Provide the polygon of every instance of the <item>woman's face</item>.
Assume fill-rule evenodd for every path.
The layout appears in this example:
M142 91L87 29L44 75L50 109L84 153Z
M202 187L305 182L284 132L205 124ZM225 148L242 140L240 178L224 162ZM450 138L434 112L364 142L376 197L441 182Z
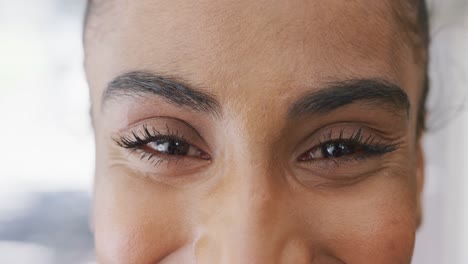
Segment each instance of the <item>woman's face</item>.
M142 1L97 2L86 31L86 69L91 89L97 150L94 212L93 221L98 259L104 263L410 263L415 233L419 220L419 199L422 183L422 154L416 128L417 114L424 74L422 60L411 32L407 32L398 14L403 7L392 1Z

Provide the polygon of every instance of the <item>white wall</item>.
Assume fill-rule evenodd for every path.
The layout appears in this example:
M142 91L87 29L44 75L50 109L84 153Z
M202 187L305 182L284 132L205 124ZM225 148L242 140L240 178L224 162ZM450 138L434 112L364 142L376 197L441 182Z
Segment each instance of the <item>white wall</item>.
M466 99L468 95L468 0L434 0L429 3L431 11L432 40L431 57L431 80L432 84L429 102L430 107L429 122L430 130L425 138L427 164L426 169L426 183L424 197L424 222L418 236L414 260L415 264L436 264L445 263L464 264L468 263L468 138L468 116L467 107L462 104L468 104Z

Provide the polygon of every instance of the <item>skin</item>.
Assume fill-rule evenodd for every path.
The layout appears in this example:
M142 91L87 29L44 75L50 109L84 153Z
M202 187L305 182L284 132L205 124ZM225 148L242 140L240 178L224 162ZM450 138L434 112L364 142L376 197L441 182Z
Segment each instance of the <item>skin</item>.
M90 19L85 37L87 77L91 88L96 145L96 169L93 222L98 263L407 263L411 262L415 233L421 216L420 199L423 182L423 160L420 136L417 132L417 113L424 76L424 68L417 46L391 14L395 1L196 1L116 1L98 7L99 18ZM408 112L387 104L356 102L325 113L310 113L292 118L288 116L291 106L306 94L325 89L330 82L346 81L352 79L380 79L400 86L407 95L411 106ZM117 96L108 101L102 98L109 83L118 76L132 71L144 71L160 76L170 76L212 96L219 104L218 112L211 113L178 106L157 95ZM175 131L207 154L208 158L190 157L153 164L115 143L116 139L142 130L142 124L166 133ZM398 146L396 150L376 157L353 159L316 160L307 164L297 158L318 144L331 133L334 138L343 130L346 137L360 128L366 137Z

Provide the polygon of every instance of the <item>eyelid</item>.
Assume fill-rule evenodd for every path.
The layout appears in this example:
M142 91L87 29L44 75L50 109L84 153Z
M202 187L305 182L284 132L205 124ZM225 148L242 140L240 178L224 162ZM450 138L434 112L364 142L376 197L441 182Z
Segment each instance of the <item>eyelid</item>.
M194 128L179 120L172 118L162 118L158 117L141 121L131 126L113 134L112 138L131 135L137 131L141 131L145 125L151 132L153 127L162 134L175 134L184 139L190 145L209 155L210 159L203 159L192 156L178 155L168 155L161 153L152 153L141 148L125 149L112 142L112 147L116 150L115 155L111 156L113 162L117 161L116 163L124 169L129 169L129 174L149 179L154 181L178 185L186 183L200 181L200 177L205 178L203 172L212 162L209 150L204 140ZM141 159L150 159L150 161Z
M183 120L176 118L164 116L158 116L147 119L141 120L125 128L121 129L117 132L113 134L112 138L114 139L122 136L129 135L133 132L138 131L142 131L144 125L150 130L154 129L158 131L164 135L173 135L175 134L181 137L185 141L191 145L201 150L211 156L211 150L205 139L202 136L194 127L187 122Z
M394 150L400 149L400 137L390 141L371 128L366 127L362 125L346 123L348 124L335 124L319 129L302 141L294 152L294 178L304 186L308 188L315 188L322 187L326 188L333 187L342 187L354 185L372 176L377 175L389 168L389 164L393 164L393 160L399 156L386 156L387 152L380 155L376 154L369 155L368 153L344 155L336 158L323 158L312 160L299 161L299 157L308 151L330 140L338 140L342 133L341 140L347 141L354 132L361 129L363 137L368 137L371 135L376 138L374 142L387 146L395 146Z
M308 151L320 146L325 143L332 141L342 140L346 141L357 135L357 131L360 131L359 137L360 136L364 142L369 138L368 145L372 140L372 144L376 145L379 144L385 145L390 144L396 145L394 141L389 140L380 135L377 131L373 129L360 124L347 123L341 124L333 124L329 126L324 127L315 131L300 142L294 151L293 158L294 156L295 162L302 155Z

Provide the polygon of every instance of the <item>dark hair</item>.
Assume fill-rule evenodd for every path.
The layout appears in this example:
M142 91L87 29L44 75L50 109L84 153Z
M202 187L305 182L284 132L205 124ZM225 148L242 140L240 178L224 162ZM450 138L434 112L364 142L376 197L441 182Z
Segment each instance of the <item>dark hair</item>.
M417 16L420 35L426 52L425 66L425 74L420 101L418 112L417 129L419 134L426 129L426 114L427 112L426 103L429 91L430 84L429 81L429 71L428 67L429 61L429 53L430 35L429 16L426 1L424 0L417 0L418 10L418 16Z

